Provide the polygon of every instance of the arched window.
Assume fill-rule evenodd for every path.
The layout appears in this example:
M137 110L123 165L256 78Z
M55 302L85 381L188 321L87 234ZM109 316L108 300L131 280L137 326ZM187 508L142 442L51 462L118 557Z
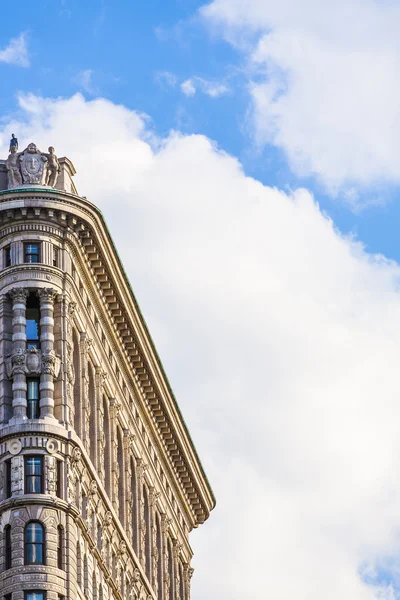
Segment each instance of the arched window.
M5 568L6 570L11 568L12 564L12 557L11 534L11 527L12 526L8 525L4 528L4 541L5 563Z
M64 567L64 530L63 528L60 524L57 529L57 565L59 569L63 569Z
M25 528L25 564L45 564L45 533L43 525L38 522L34 521L27 524Z
M117 450L117 454L119 474L118 496L119 514L119 518L122 525L125 525L124 512L124 499L125 495L124 474L124 462L123 447L122 434L120 429L118 427L117 432L117 443L118 445Z

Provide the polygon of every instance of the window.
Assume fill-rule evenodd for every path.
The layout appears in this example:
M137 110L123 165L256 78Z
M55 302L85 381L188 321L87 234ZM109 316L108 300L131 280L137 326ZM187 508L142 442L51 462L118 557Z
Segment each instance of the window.
M4 266L7 267L11 266L11 246L9 245L4 248Z
M11 527L12 526L8 525L4 528L4 541L5 547L4 545L5 559L5 569L7 570L11 568L12 564L12 557L11 534Z
M5 595L4 596L4 600L12 600L12 593L10 593Z
M53 245L53 266L58 267L58 249L57 247Z
M25 460L25 493L43 493L43 476L42 461L42 457L35 456L37 457L27 457Z
M39 378L27 378L26 382L27 384L27 415L28 419L36 419L40 417L40 403L39 382Z
M27 345L27 349L40 348L40 308L39 299L36 294L31 293L27 299L26 318L26 327Z
M63 463L61 460L57 460L57 472L56 491L56 495L57 497L62 499L63 497L63 476L62 478L63 472Z
M63 553L64 537L64 533L63 528L60 524L57 529L57 565L59 569L63 569Z
M25 591L24 596L24 600L46 600L46 591L34 590L32 591Z
M25 528L25 565L36 564L44 564L45 553L44 528L42 524L38 522L29 522Z
M24 262L27 263L39 263L40 261L40 243L38 242L29 242L24 244Z
M11 481L11 459L9 459L5 461L5 479L6 483L5 488L5 496L6 498L10 498L12 494Z

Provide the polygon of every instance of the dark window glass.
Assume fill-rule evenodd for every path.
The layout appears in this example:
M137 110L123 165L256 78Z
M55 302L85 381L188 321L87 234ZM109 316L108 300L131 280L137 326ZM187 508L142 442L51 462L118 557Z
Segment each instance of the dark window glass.
M36 242L32 243L30 242L24 244L24 262L27 263L39 263L40 261L40 243Z
M5 595L4 596L4 600L12 600L12 594L10 593Z
M6 488L5 492L6 498L10 498L12 494L11 485L11 459L9 459L5 461L5 470L6 484Z
M63 481L62 474L63 476L62 462L61 460L57 460L57 471L56 492L56 496L60 498L63 498Z
M7 267L11 266L11 246L9 245L4 248L4 261L5 267Z
M57 267L58 265L58 248L54 246L53 247L53 266Z
M37 522L31 522L26 525L25 530L25 564L44 564L44 526Z
M27 386L27 415L28 419L36 419L40 417L40 403L39 382L39 378L29 378L26 380Z
M30 294L27 301L26 316L26 329L27 345L27 349L38 348L40 347L40 309L39 298L34 294Z
M44 591L32 590L34 591L25 591L24 596L24 600L46 600L46 592Z
M5 568L6 570L11 568L12 564L11 539L11 526L7 525L4 530L5 546Z
M42 493L42 457L27 457L25 460L25 493Z
M63 530L62 526L58 526L58 532L57 553L57 565L59 569L63 569L63 549L64 539Z

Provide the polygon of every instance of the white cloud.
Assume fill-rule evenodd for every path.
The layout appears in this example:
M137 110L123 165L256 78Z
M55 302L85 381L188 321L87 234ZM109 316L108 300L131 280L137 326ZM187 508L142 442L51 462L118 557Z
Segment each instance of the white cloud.
M7 47L0 51L0 61L9 64L24 67L29 67L30 63L25 33L21 33L18 37L11 39Z
M82 70L75 76L74 81L81 89L92 95L98 93L98 91L93 84L93 75L94 71L91 69L85 69L87 70Z
M279 600L395 600L390 587L363 584L360 573L371 574L386 557L399 556L400 492L400 412L398 374L400 339L400 270L397 264L367 254L360 244L341 236L305 189L286 194L245 176L237 160L219 151L206 137L174 134L149 146L146 123L138 114L104 100L86 101L78 95L66 100L44 100L31 95L20 99L24 120L5 124L0 139L11 129L17 134L21 145L33 139L41 148L53 144L59 155L66 155L76 164L78 190L99 206L106 218L197 446L217 495L217 507L208 522L192 535L196 570L193 580L193 600L264 600L269 597ZM0 156L7 156L7 147L3 144Z
M181 90L185 95L190 97L195 95L197 90L199 90L205 94L213 98L217 98L230 92L229 86L217 81L207 80L198 76L194 76L184 81L181 85Z
M400 182L400 115L399 111L400 83L400 40L398 34L400 23L400 4L390 0L378 3L371 0L339 0L330 4L316 0L284 0L278 3L271 0L215 0L201 11L208 22L221 27L223 34L234 44L240 47L248 61L249 75L254 81L250 88L254 136L258 144L274 144L286 152L293 170L300 175L316 175L333 194L345 187L362 187Z
M157 71L155 74L155 81L162 87L172 87L172 88L176 86L178 80L176 75L168 71Z
M196 93L196 88L195 86L192 78L190 78L181 83L180 88L182 92L183 93L187 96L190 97L194 96Z

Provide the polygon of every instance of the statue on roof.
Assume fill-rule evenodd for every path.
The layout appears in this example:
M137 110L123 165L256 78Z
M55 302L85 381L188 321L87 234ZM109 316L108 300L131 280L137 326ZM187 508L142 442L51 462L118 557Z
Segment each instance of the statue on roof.
M17 153L18 143L13 145L12 146L10 142L10 153L8 158L6 162L7 175L8 183L8 189L11 189L19 187L22 185L22 177L20 169L20 153Z
M18 140L12 132L12 136L10 142L9 152L11 153L13 148L15 147L15 152L19 151L18 150Z
M51 187L55 187L58 175L60 171L60 167L59 162L55 153L54 147L50 146L48 149L49 153L47 155L46 153L47 161L46 184Z

